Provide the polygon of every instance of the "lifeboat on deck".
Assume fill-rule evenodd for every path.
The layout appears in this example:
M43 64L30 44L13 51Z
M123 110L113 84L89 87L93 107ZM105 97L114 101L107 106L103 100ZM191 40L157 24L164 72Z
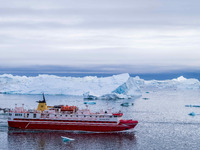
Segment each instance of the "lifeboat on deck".
M76 112L78 109L79 108L75 106L71 106L65 105L67 106L61 106L61 111L65 111Z

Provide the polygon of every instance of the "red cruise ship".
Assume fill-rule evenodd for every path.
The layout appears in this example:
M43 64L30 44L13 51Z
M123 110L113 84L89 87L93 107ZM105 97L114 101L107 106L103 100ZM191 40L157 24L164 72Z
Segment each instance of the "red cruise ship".
M79 110L76 106L65 106L61 105L57 106L47 106L46 103L44 95L43 94L43 99L42 101L38 101L38 106L37 110L27 110L23 108L25 107L19 107L15 106L15 109L14 109L9 112L8 123L9 127L24 129L35 129L44 130L42 129L51 130L70 130L99 132L106 132L121 131L131 129L135 127L138 123L138 121L132 120L122 120L123 113L120 112L116 113L112 113L110 108L106 111L102 111L95 113L90 112L89 108Z

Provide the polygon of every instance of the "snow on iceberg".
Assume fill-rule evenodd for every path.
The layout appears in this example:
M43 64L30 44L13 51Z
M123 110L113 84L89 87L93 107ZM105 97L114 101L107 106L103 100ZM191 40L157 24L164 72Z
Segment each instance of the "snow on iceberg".
M82 95L86 98L91 99L113 99L130 98L134 97L141 96L140 89L148 88L153 89L200 89L200 84L199 80L195 79L187 79L182 76L176 79L168 80L145 80L138 77L132 77L127 73L123 74L115 75L108 77L103 77L99 78L95 76L77 77L61 77L53 75L40 75L35 77L19 76L15 76L8 74L0 75L0 93L9 94L40 94L42 93L56 95L56 94L65 95Z
M89 76L81 78L77 77L61 77L53 75L41 75L34 77L19 76L15 76L8 74L0 75L0 93L13 94L40 94L42 93L56 95L54 94L71 95L83 95L83 93L87 93L88 92L90 94L85 94L85 98L87 95L91 95L94 97L110 98L109 99L116 97L120 98L124 98L130 96L128 95L133 96L138 95L139 90L134 83L128 73L124 73L126 74L114 75L109 77L99 78L95 77L97 76ZM126 90L123 92L119 92L119 88L121 88L121 90Z
M130 99L128 98L138 97L142 95L140 90L137 86L133 78L129 76L127 80L123 84L116 86L118 88L116 88L113 90L112 91L113 87L109 90L109 93L107 90L107 94L104 94L100 96L96 96L92 94L89 92L84 93L83 95L85 99L94 99L92 100L97 99L122 99L126 98Z
M168 80L152 80L146 81L137 77L134 78L135 82L138 86L138 87L143 88L147 88L154 89L152 88L165 89L200 89L200 83L198 79L192 79L194 78L188 79L187 79L182 76L181 76L176 79Z
M134 79L135 78L129 77L127 81L121 85L113 91L111 92L114 93L122 95L133 96L133 97L136 96L141 96L141 92L136 83Z

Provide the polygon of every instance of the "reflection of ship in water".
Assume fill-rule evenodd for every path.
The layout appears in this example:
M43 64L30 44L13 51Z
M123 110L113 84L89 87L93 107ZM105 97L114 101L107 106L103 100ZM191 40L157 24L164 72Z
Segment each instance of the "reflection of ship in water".
M136 144L136 138L134 134L134 132L129 132L107 133L93 133L79 132L75 132L47 131L44 132L38 131L23 130L10 128L8 131L8 149L70 149L74 150L79 149L89 149L87 150L94 149L127 149L134 148ZM73 142L67 143L63 143L60 136L64 136L69 137L75 139L75 141Z

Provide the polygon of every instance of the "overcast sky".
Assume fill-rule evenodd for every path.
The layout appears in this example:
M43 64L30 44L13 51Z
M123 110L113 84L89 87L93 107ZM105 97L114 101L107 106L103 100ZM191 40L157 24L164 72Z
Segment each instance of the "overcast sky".
M200 0L102 0L23 0L0 0L0 67L6 67L49 66L64 66L82 68L91 68L103 71L110 70L114 72L145 73L179 70L200 70Z

